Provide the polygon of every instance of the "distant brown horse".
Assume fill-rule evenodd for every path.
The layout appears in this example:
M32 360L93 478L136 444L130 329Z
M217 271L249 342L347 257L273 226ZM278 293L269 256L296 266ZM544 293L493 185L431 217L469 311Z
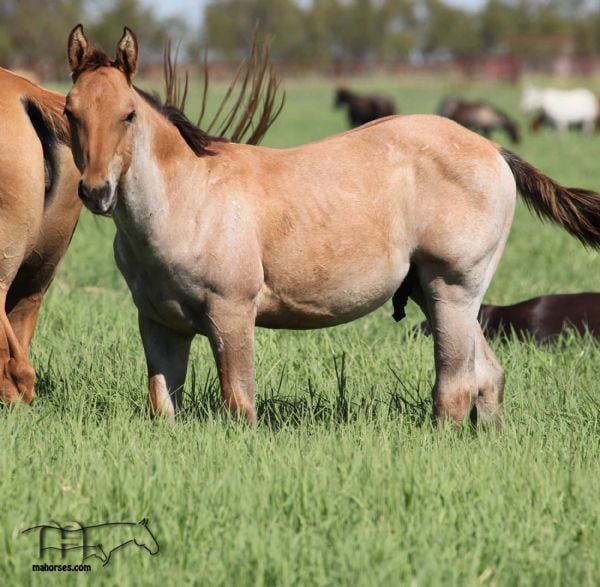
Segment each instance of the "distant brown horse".
M537 297L508 306L485 304L481 306L478 316L479 321L486 336L496 338L508 338L514 333L519 340L532 339L541 344L555 341L558 337L570 328L581 334L588 333L600 339L600 293L578 293L576 294L556 294ZM422 322L420 330L429 335L431 331L427 322Z
M458 98L451 97L443 99L438 109L438 114L454 121L464 126L489 138L493 130L501 130L505 131L513 143L520 143L520 138L519 129L517 123L511 119L506 114L496 107L489 103L481 101L471 102Z
M34 397L35 372L27 357L28 348L33 335L43 296L53 279L73 234L81 208L77 195L78 171L72 159L69 128L63 113L65 98L59 94L47 90L0 67L0 249L2 253L0 260L0 399L10 403L18 399L28 402Z
M68 54L74 82L65 104L74 134L73 151L82 173L80 196L91 212L112 217L116 225L115 256L137 306L140 330L148 367L150 401L153 411L173 421L182 396L191 342L196 334L207 335L216 360L224 403L233 412L255 422L255 327L308 329L347 323L371 312L393 296L398 307L410 296L419 304L433 327L435 356L434 418L461 421L470 414L485 422L499 424L504 385L503 372L481 332L476 316L508 237L519 188L526 203L542 217L555 222L588 245L600 248L600 194L588 190L562 187L515 154L449 120L432 115L390 117L320 141L289 149L272 149L218 140L191 124L181 113L169 115L132 85L139 57L136 36L126 27L113 60L92 46L79 25L69 35Z
M336 92L335 104L336 109L346 104L349 121L352 127L356 127L361 125L396 113L396 108L393 100L387 97L379 95L360 95L352 92L344 88L339 88Z

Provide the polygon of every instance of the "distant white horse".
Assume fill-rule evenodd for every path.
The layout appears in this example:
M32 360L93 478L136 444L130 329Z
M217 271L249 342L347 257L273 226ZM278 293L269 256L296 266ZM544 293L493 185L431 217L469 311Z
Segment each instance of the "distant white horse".
M545 117L560 132L567 131L570 125L581 125L584 133L588 134L594 132L598 111L598 102L596 97L591 91L584 89L560 90L551 88L545 89L529 88L523 91L521 106L522 110L528 113L538 109L542 110Z

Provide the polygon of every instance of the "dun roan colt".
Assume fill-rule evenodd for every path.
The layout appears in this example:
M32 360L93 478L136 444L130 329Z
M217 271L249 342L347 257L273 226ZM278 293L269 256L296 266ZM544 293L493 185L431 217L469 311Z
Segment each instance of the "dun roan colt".
M434 420L463 420L472 410L480 422L499 423L505 376L481 332L476 315L505 245L515 206L517 184L529 206L541 216L553 220L590 246L600 246L600 196L587 190L563 188L514 154L445 118L424 115L387 118L321 141L296 148L278 150L214 140L180 116L167 118L131 85L138 61L138 45L134 34L126 27L113 61L90 45L80 25L69 35L68 52L74 82L65 107L71 121L75 159L81 169L80 197L93 213L112 216L116 225L115 257L135 300L148 367L150 401L155 412L173 420L182 392L192 338L199 333L208 336L216 360L224 402L233 411L255 421L254 326L297 329L320 328L352 321L378 308L393 296L399 306L409 294L420 306L432 325L435 351Z
M77 195L79 174L72 157L68 123L63 113L65 96L47 90L7 70L0 68L0 380L0 399L9 405L17 400L30 402L34 395L35 373L27 357L28 348L33 335L43 296L54 277L58 266L65 253L76 225L82 205Z

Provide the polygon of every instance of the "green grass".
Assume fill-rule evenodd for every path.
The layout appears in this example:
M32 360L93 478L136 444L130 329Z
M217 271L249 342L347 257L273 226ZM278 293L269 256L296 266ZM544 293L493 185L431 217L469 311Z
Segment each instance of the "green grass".
M112 224L84 212L77 233L43 308L31 354L38 374L38 398L32 407L0 412L0 585L74 583L141 585L597 585L600 581L600 346L589 339L569 334L558 346L547 348L516 342L492 345L507 373L504 426L501 434L431 429L429 418L433 367L431 339L409 333L422 317L412 304L406 322L395 324L389 305L358 322L333 329L305 333L259 330L257 336L257 371L260 424L254 430L225 416L221 410L212 357L205 340L199 338L192 349L185 411L174 430L145 418L145 367L132 301L112 259ZM520 205L507 249L486 299L506 304L544 293L600 290L599 257L559 230L539 222ZM94 523L138 520L146 516L161 548L157 557L130 544L104 569L94 560L92 573L33 573L30 566L38 562L36 536L20 534L28 526L49 521ZM317 79L288 84L286 109L265 144L285 146L312 140L345 129L344 115L332 110L332 85ZM600 189L600 137L527 135L517 151L561 182ZM454 88L429 80L357 80L354 87L385 90L396 97L403 112L432 112L442 94L459 92L472 97L487 96L510 112L517 112L519 93L511 87L471 84Z

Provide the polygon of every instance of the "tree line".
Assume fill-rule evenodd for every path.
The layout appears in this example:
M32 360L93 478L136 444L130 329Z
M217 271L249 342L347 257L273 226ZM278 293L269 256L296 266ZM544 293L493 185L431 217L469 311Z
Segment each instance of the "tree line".
M442 57L464 57L478 54L493 55L515 55L534 59L565 54L576 55L600 53L600 8L597 0L487 0L480 10L474 11L459 8L442 0L213 0L205 8L204 37L210 47L230 57L241 52L254 25L274 36L274 51L281 59L308 60L344 58L358 60L376 60Z
M254 29L273 38L272 50L273 58L307 64L335 60L370 61L421 60L486 55L515 55L534 60L563 55L583 55L600 54L600 11L597 0L487 0L477 12L460 8L443 0L211 0L205 4L203 23L190 23L189 14L166 19L160 18L143 0L45 0L40 7L40 0L0 0L0 65L8 67L26 67L53 74L66 72L65 40L74 23L85 22L88 35L106 49L112 49L125 23L135 30L144 49L144 63L159 62L166 37L182 42L182 54L197 60L206 46L212 55L222 59L237 59L246 54Z
M189 30L183 17L160 19L153 10L140 0L0 0L0 66L29 69L47 77L67 75L66 43L69 32L78 23L84 23L86 31L94 42L108 51L112 52L123 30L123 26L127 25L135 31L144 49L145 60L154 60L162 55L164 42L167 37L175 39L184 38Z

